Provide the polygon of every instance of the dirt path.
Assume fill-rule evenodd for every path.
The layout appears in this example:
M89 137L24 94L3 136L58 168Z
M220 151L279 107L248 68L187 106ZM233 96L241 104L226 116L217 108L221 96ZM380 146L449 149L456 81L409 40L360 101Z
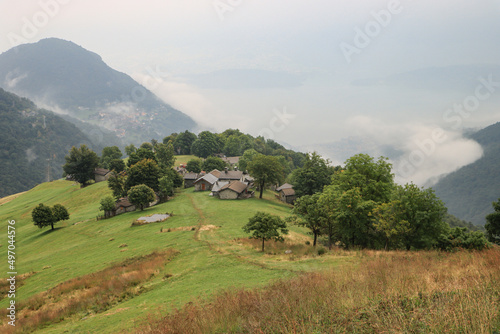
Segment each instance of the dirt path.
M199 223L193 236L193 240L206 244L211 251L216 252L222 255L229 256L242 263L245 263L256 266L262 269L270 270L287 271L296 273L300 273L304 271L279 268L274 268L264 263L257 261L252 260L247 257L239 255L221 248L221 247L214 248L214 245L207 240L200 239L200 233L203 229L201 228L207 224L207 220L203 212L196 204L192 194L186 194L190 201L193 207L197 212L199 216Z

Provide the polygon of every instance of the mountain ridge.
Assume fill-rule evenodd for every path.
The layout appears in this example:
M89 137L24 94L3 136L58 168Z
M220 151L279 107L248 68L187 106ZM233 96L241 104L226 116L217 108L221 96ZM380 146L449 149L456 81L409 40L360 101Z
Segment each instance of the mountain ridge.
M72 42L54 38L47 38L36 43L20 45L1 54L0 59L0 87L33 100L36 104L46 105L55 110L61 109L66 113L82 121L103 127L114 132L120 138L126 138L137 144L154 138L159 139L173 132L192 130L197 125L190 117L162 101L155 95L126 74L115 70L108 66L99 55Z
M473 163L465 166L441 178L434 186L437 195L441 198L448 208L450 213L463 220L470 221L477 225L485 225L485 216L493 211L491 203L497 200L500 196L500 174L498 169L500 165L500 121L487 127L477 132L467 135L472 139L476 141L483 147L484 153L482 157Z

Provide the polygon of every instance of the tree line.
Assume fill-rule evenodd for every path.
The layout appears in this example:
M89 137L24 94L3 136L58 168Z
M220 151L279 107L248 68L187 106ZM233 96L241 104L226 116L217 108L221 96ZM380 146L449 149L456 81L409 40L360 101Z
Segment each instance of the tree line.
M292 211L294 214L289 220L310 229L313 235L315 246L320 235L327 237L329 249L335 244L345 248L400 249L411 250L437 248L449 250L458 247L472 249L482 249L489 246L484 234L478 231L470 232L465 228L451 228L444 220L447 213L447 209L431 188L422 188L412 183L401 185L395 183L391 165L387 158L381 157L377 160L365 154L359 154L348 159L343 167L330 167L328 161L314 153L308 155L304 167L296 170L291 177L298 198Z

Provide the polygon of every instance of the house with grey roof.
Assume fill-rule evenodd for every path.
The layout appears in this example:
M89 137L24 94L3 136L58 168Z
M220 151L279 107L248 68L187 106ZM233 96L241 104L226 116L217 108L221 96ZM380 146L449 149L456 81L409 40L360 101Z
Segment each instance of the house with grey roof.
M219 180L224 181L243 181L243 172L241 171L230 171L226 168L224 171L220 172L219 179Z
M218 180L218 178L212 174L209 173L197 179L194 183L195 191L208 191L212 190L213 186Z
M293 188L284 188L279 191L280 200L284 202L289 204L293 204L296 198L295 192Z
M96 168L94 172L94 178L96 183L100 182L107 181L111 175L111 171L109 169L101 168Z
M212 195L218 197L219 194L218 193L221 189L223 187L229 184L231 182L227 181L216 181L212 188Z
M194 187L194 183L199 177L200 176L196 173L189 172L191 173L187 173L183 176L184 182L184 188Z
M290 183L286 183L282 185L277 188L276 189L277 192L279 192L283 189L289 189L293 188L293 185L289 184Z

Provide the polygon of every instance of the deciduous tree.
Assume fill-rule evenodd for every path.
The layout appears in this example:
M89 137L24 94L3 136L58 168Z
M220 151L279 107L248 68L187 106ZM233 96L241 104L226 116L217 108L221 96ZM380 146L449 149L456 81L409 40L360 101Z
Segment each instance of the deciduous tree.
M58 222L64 220L68 220L70 216L67 210L63 205L59 204L55 204L52 208L53 215L54 219L54 222ZM53 225L52 228L53 230Z
M334 167L329 166L330 161L322 158L318 153L314 152L313 153L307 154L304 166L294 171L292 178L295 192L298 198L305 195L312 195L316 193L320 193L323 189L323 187L331 183L331 177L335 170ZM336 170L340 170L339 166Z
M277 184L281 182L284 178L283 171L283 167L277 158L272 156L257 155L248 165L248 170L251 176L255 178L255 182L259 185L260 191L259 198L262 198L263 193L264 189L267 185Z
M161 169L166 169L171 168L174 166L175 162L176 159L174 155L175 155L174 149L172 144L171 142L167 144L160 143L156 145L156 152L155 150L157 160L159 165Z
M131 154L127 162L127 166L130 167L137 163L138 162L145 159L149 159L153 160L157 163L157 159L155 153L151 150L144 148L139 148L136 152Z
M192 159L187 162L186 169L188 172L199 173L203 170L202 169L203 162L201 159L197 158L193 159Z
M158 165L155 160L149 159L144 159L131 166L128 171L127 178L125 183L126 189L130 189L134 186L138 185L143 184L151 188L155 191L159 190L158 186L159 182L160 174L160 169Z
M185 130L187 131L179 133L174 139L173 142L174 149L178 155L187 155L192 154L191 147L198 137L193 133L189 132L191 131Z
M191 153L199 157L206 158L210 156L220 152L220 144L218 140L216 135L208 131L202 131L198 136L198 137L193 143L191 149Z
M172 180L167 176L163 176L163 177L159 179L159 191L161 200L164 201L169 198L167 197L169 196L173 196L174 194L174 185Z
M210 157L206 158L202 165L202 170L206 171L207 173L215 169L217 169L220 171L224 170L225 166L226 168L226 163L220 158L211 156L213 157Z
M295 221L299 224L297 225L303 226L309 229L313 235L313 246L315 247L317 243L317 239L325 230L327 219L325 212L323 209L323 207L318 204L320 198L320 194L314 194L312 195L306 195L297 199L292 210L293 213L298 216L299 219Z
M129 156L137 151L137 149L134 144L130 144L125 147L125 153Z
M492 203L494 210L494 212L486 216L487 223L486 223L485 227L489 241L500 245L500 199L496 202Z
M52 226L53 230L54 218L52 209L48 206L47 206L42 203L41 202L38 206L33 209L32 214L32 219L34 223L34 225L40 228L42 228L48 226Z
M128 192L127 196L129 201L133 204L137 206L143 211L145 207L149 205L149 203L155 201L155 194L153 190L146 185L142 184L132 187Z
M121 158L123 154L117 146L111 146L103 148L100 160L100 166L103 168L111 169L110 166L111 161Z
M288 234L288 230L286 224L280 217L266 213L262 212L257 212L254 216L249 219L248 223L244 226L242 228L245 232L251 234L251 238L262 239L262 251L264 251L265 240L285 241L282 235Z
M104 211L105 215L105 218L108 218L113 215L113 213L115 209L115 201L113 197L108 195L108 196L105 197L101 199L100 204L100 208L98 209Z
M80 148L72 147L70 151L68 156L65 157L66 163L63 167L65 173L72 176L75 180L81 184L81 187L85 187L90 180L94 179L94 173L95 169L98 165L99 161L97 154L90 149L85 145L81 145Z
M108 179L108 187L112 190L113 194L113 195L117 200L121 198L126 196L127 192L126 183L126 176L124 172L120 172L120 173L113 172L109 178Z

